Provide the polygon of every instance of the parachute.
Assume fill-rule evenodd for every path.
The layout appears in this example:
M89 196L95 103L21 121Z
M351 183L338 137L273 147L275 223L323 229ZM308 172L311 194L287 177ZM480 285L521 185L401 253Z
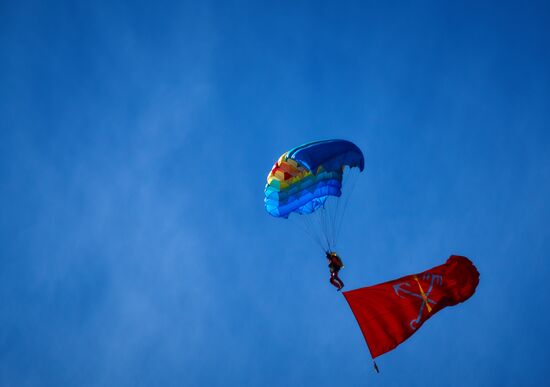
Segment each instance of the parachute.
M354 143L344 140L324 140L304 144L285 152L274 165L267 178L267 183L264 190L266 211L272 216L288 219L291 214L295 213L299 219L303 221L305 230L326 252L334 248L347 202L340 207L340 198L342 194L344 184L350 179L352 170L361 172L364 168L364 158L360 149Z

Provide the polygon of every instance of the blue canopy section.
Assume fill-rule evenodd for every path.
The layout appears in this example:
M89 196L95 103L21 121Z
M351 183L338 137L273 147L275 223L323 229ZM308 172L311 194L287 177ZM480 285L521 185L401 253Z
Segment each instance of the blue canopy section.
M287 218L290 213L294 212L302 214L308 214L313 212L318 208L324 206L326 199L330 196L341 197L341 179L325 179L318 181L306 188L290 194L278 192L273 192L268 196L266 196L265 203L266 209L272 216Z
M360 149L352 142L345 140L325 140L308 143L300 146L293 149L288 152L288 157L301 163L315 173L318 167L322 165L325 171L330 171L341 169L343 166L358 167L362 172L364 168L364 158Z

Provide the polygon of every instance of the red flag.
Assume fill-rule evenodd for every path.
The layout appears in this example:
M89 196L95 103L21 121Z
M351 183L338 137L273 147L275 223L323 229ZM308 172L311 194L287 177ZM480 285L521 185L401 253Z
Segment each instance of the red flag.
M393 349L417 331L420 326L435 313L447 306L452 306L465 301L474 294L479 281L479 272L468 258L453 255L444 264L418 274L406 276L399 279L368 287L348 291L343 293L357 320L369 348L372 359Z

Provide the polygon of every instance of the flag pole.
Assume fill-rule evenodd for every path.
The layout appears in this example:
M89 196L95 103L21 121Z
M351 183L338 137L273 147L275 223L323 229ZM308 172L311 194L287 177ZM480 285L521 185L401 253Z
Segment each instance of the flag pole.
M378 373L380 372L378 367L374 359L372 359L374 368L377 373Z

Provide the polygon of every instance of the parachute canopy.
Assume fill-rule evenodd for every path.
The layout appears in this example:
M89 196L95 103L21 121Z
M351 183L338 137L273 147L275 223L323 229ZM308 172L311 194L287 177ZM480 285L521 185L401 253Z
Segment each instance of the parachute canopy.
M364 158L360 149L354 143L344 140L326 140L308 143L292 149L283 154L274 165L267 178L267 184L265 188L265 208L271 216L287 218L290 213L309 214L323 207L328 197L333 196L337 197L341 196L342 181L345 167L364 169Z

